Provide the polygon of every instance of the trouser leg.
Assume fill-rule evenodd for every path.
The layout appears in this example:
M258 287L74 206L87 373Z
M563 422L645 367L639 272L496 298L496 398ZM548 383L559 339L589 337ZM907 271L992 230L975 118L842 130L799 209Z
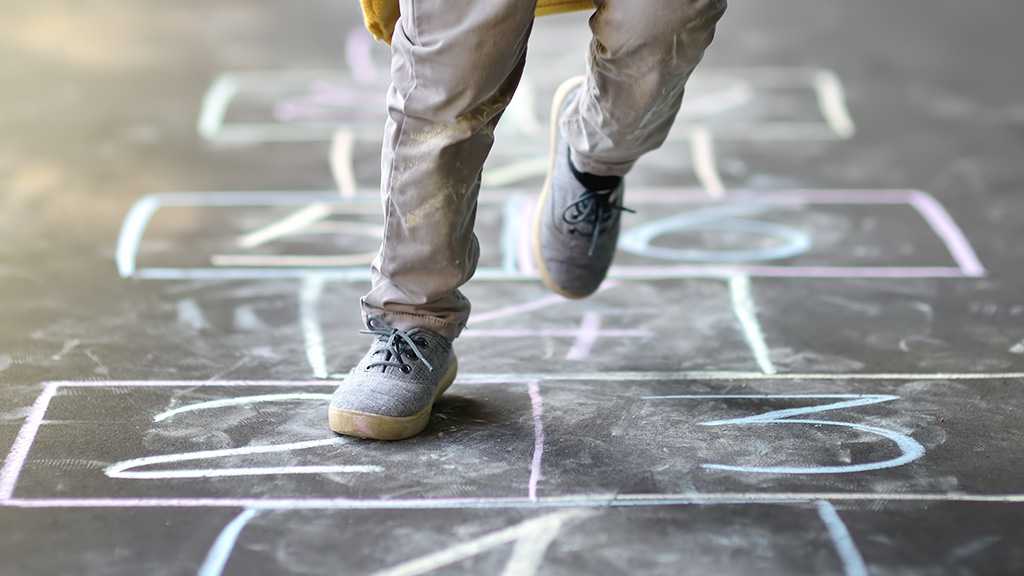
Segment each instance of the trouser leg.
M608 176L624 176L643 153L658 148L665 140L680 106L686 82L713 38L716 24L726 9L726 0L595 0L597 10L590 20L593 37L589 52L586 80L581 95L561 119L561 131L572 150L571 160L579 171Z
M482 167L493 142L493 128L511 99L522 73L536 0L401 0L401 15L392 42L392 83L387 96L388 112L382 156L382 201L385 219L385 230L380 250L372 265L372 288L361 300L364 316L378 316L398 329L428 328L454 341L469 318L470 304L458 288L472 277L478 261L479 245L473 231Z

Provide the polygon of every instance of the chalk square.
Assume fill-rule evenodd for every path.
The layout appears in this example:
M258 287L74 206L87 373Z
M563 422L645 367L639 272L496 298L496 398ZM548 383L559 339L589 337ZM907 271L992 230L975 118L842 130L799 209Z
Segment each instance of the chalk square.
M392 500L455 497L527 498L535 433L526 382L503 382L499 385L464 383L450 391L436 406L427 430L407 442L377 442L338 436L326 428L326 407L334 382L230 382L57 382L46 384L0 472L0 505L16 501L35 506L121 506L230 505L234 502L294 502L334 500Z
M902 396L897 385L847 385L837 394L834 382L807 380L723 382L717 381L644 381L597 387L587 382L559 382L552 378L539 387L545 402L544 430L548 440L539 495L552 498L578 493L646 494L692 494L807 493L942 493L959 487L957 462L937 461L929 454L942 451L947 435L931 404Z
M900 258L909 261L907 265L801 265L785 258L778 264L742 262L687 262L662 259L642 265L622 251L608 276L613 279L727 278L738 275L757 277L872 278L935 278L984 277L985 270L966 237L940 203L929 194L914 190L805 190L770 192L732 192L721 198L710 198L704 191L673 188L650 188L631 191L628 197L633 206L651 205L647 211L665 211L665 206L683 207L693 211L719 207L727 209L762 206L792 211L811 206L835 207L844 206L881 208L900 206L910 209L931 234L932 252L947 252L951 265L913 265L914 252ZM287 266L261 265L259 257L242 265L202 266L139 266L139 252L151 219L163 207L219 208L288 207L305 210L314 205L335 206L373 206L368 198L343 202L332 192L200 192L159 194L141 198L130 211L122 226L117 249L117 265L122 276L155 279L220 279L305 278L313 275L335 281L368 281L370 268L364 263L349 266L311 265L307 254L293 254L295 264ZM506 194L482 195L481 226L477 229L488 248L474 278L478 281L534 281L539 277L533 264L529 230L532 219L534 196L526 191L508 190ZM281 255L263 255L265 265L280 261ZM627 220L621 247L625 246L632 231ZM372 251L360 256L364 261L372 257ZM790 234L804 233L789 226ZM900 230L887 230L898 235Z

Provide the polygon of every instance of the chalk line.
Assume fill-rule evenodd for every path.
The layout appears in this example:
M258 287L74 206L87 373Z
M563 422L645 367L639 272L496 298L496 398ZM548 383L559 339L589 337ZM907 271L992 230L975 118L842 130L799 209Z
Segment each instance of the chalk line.
M558 295L552 295L530 302L509 306L486 312L474 314L470 317L470 322L475 322L479 323L521 315L525 313L560 304L571 302L567 299ZM597 293L602 292L619 286L615 281L606 280L599 286Z
M528 384L528 391L531 401L531 405L534 427L535 439L528 488L528 496L531 501L537 501L537 487L541 474L541 467L545 440L542 416L543 412L543 403L539 389L539 383L531 380Z
M347 35L345 53L346 61L358 83L365 84L372 82L377 75L371 54L372 39L363 28L355 28Z
M518 247L520 242L521 226L518 220L521 213L524 199L518 196L513 196L505 200L503 207L501 244L502 252L502 269L511 274L517 273Z
M985 269L962 231L944 207L932 195L917 191L911 191L909 195L909 202L929 224L943 242L965 276L972 277L982 277L986 275Z
M813 82L821 114L829 128L839 137L843 139L850 139L855 133L855 126L846 104L845 92L841 81L834 71L824 69L820 69L814 73Z
M208 401L180 407L157 414L154 418L154 422L159 422L176 415L184 413L240 405L247 405L265 402L274 402L290 400L330 400L333 395L325 393L311 393L300 392L296 393L289 393L258 395Z
M565 522L593 515L594 511L569 510L550 514L524 522L413 560L374 573L370 576L419 576L474 556L501 545L526 539L532 542L514 551L502 575L532 576L533 572L509 572L509 565L521 567L538 567L546 550Z
M401 499L391 498L247 498L221 497L71 498L20 498L0 499L0 505L27 509L68 508L249 508L273 510L461 510L579 508L586 507L625 507L705 505L811 503L817 500L852 502L897 502L928 503L943 502L1024 504L1024 494L906 493L842 492L729 492L709 493L689 492L685 493L587 494L541 497L534 502L527 497L446 498Z
M230 102L237 94L240 88L239 80L232 74L226 73L220 75L205 93L203 98L200 115L197 122L197 131L204 140L215 140L221 131L227 108Z
M712 134L707 127L695 127L690 131L691 155L695 173L698 180L711 197L717 199L722 197L725 192L725 187L718 170L716 161Z
M581 360L586 358L599 337L603 335L601 331L601 317L599 313L593 311L589 311L584 314L582 322L576 334L576 339L567 353L565 357L566 360ZM648 337L653 334L647 333Z
M10 499L13 495L14 489L48 407L60 386L57 382L45 385L43 391L33 404L27 417L4 461L3 466L0 470L0 502Z
M300 313L300 322L302 330L307 360L315 377L320 378L327 378L326 356L323 337L319 315L319 306L324 284L323 277L312 276L303 280L299 295Z
M868 576L868 571L862 556L857 548L847 527L832 504L824 500L816 500L815 504L819 517L824 524L835 547L844 569L845 576Z
M889 429L841 421L795 419L791 417L863 406L898 400L899 396L884 394L743 394L737 395L724 394L720 395L669 395L643 397L646 400L689 399L707 400L748 399L824 399L841 400L833 403L771 411L751 416L698 423L703 426L746 425L751 424L802 424L816 426L839 426L877 435L888 439L895 443L901 452L901 456L882 461L834 466L818 466L806 467L786 466L760 467L713 464L702 464L702 468L747 473L794 474L832 474L862 472L898 467L919 459L925 454L925 447L907 434Z
M520 182L529 178L545 176L549 167L550 159L546 156L512 162L498 167L489 168L483 173L481 183L484 188L501 188L517 182Z
M236 242L237 247L249 249L255 248L281 237L286 236L312 223L327 217L333 213L333 207L327 203L314 203L303 207L287 216L239 237Z
M747 276L736 275L730 278L728 282L733 311L742 329L748 345L761 371L767 375L774 375L777 371L771 359L769 350L758 319L751 291L750 280Z
M119 274L124 278L132 277L136 270L136 258L144 232L153 215L162 206L160 197L156 195L150 195L140 199L132 206L122 225L119 235L116 251L116 261Z
M243 511L224 528L218 536L199 569L196 576L221 576L239 537L246 525L258 514L260 510L251 508Z
M199 451L137 458L116 463L104 469L104 473L110 478L125 479L169 479L208 478L275 475L331 474L337 473L350 474L374 473L384 471L384 467L373 465L330 465L218 468L161 470L149 471L132 471L132 469L146 466L260 454L265 454L344 444L348 439L340 437L280 444Z
M334 132L330 152L330 168L336 185L343 199L354 199L357 192L357 184L354 167L354 149L356 135L351 129L343 127Z

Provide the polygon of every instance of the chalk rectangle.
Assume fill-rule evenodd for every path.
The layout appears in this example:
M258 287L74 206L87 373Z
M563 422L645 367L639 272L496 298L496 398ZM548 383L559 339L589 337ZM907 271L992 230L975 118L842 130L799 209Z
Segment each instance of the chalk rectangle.
M738 275L759 277L822 278L936 278L983 277L986 272L965 236L940 203L927 193L913 190L804 190L773 192L733 192L714 200L701 190L670 188L631 189L627 202L641 213L625 217L619 256L609 275L613 279L723 278ZM334 281L367 281L377 239L372 235L372 213L378 202L367 193L343 202L334 192L222 192L157 194L137 201L122 225L117 252L118 269L123 276L150 279L238 279L322 277ZM684 223L662 235L698 230L755 239L766 232L793 243L805 235L814 259L801 253L774 255L763 261L715 261L716 253L702 249L704 261L688 261L658 254L628 253L632 228L652 226L652 218L674 213L684 219L710 211L732 210L735 214ZM536 281L529 235L535 195L526 190L509 190L503 194L484 193L477 227L485 250L475 281ZM264 249L249 251L229 245L237 237L249 239L261 231L244 228L252 217L236 211L266 210L268 214L256 219L266 225L282 227L288 218L273 223L272 216L286 209L307 213L304 207L319 205L362 220L353 222L314 222L309 228L296 230L304 241L283 254ZM161 257L171 265L138 262L151 220L161 209L194 209L190 222L202 222L202 210L219 210L216 228L189 230L186 236L161 238L161 245L173 247ZM867 256L834 254L838 260L866 260L865 265L831 264L827 238L814 237L820 231L833 232L832 222L817 222L811 219L831 218L838 224L866 227L870 220L884 223L884 230L866 231L850 228L869 243ZM175 249L193 259L189 265L173 265ZM917 262L924 247L930 252L930 261ZM856 241L844 238L843 250L856 248ZM191 241L188 251L173 245ZM880 245L880 241L899 242L899 246ZM691 236L675 242L696 242ZM896 221L893 211L903 211ZM813 210L832 212L814 215Z
M102 471L119 460L179 453L197 436L185 424L173 424L173 418L191 417L213 445L234 427L274 431L262 440L251 436L245 446L259 449L298 432L321 439L321 427L293 417L295 404L275 404L283 395L328 395L334 384L317 381L255 381L55 382L44 385L0 470L0 506L31 508L112 507L248 507L282 509L405 509L540 508L590 506L658 506L683 504L834 501L979 502L1023 502L1024 496L1014 474L1020 448L997 429L978 430L974 421L970 442L1005 451L1005 457L981 469L945 450L945 439L959 424L935 419L933 405L948 397L948 380L1024 382L1024 374L793 374L768 377L749 373L663 373L564 375L537 382L527 398L528 375L464 375L453 390L454 404L441 408L456 425L434 445L417 447L414 441L391 446L368 461L355 440L334 456L303 464L402 467L411 484L404 488L371 470L320 474L314 482L285 486L290 476L280 470L247 484L231 477L179 478L108 478ZM911 436L926 452L899 466L846 474L767 474L708 466L741 464L756 467L787 460L791 463L843 465L849 462L883 462L899 454L901 445L877 430ZM536 452L533 418L542 413L545 445L538 476L530 471ZM899 384L909 381L936 382L936 387L916 387L912 397L899 395ZM185 469L152 463L122 470ZM425 477L413 455L430 455ZM537 499L526 493L529 478L538 478ZM834 381L846 378L849 392L834 393ZM845 443L855 451L848 456L827 447ZM240 402L239 397L275 396L279 398ZM237 408L258 405L262 410L240 413ZM995 491L988 479L1004 478ZM710 429L715 437L702 445L702 439ZM525 437L522 447L508 439ZM475 484L483 477L490 490ZM737 393L736 379L747 383ZM155 490L139 486L156 481ZM501 390L514 388L506 400ZM449 478L446 465L456 466Z
M223 143L249 143L330 140L336 129L347 126L360 138L379 141L386 116L385 96L388 86L387 75L361 74L357 70L279 70L222 72L205 93L197 125L200 135L206 140ZM672 140L690 140L692 130L701 127L720 140L784 140L797 141L847 139L856 131L848 110L842 81L831 69L807 67L754 67L750 68L699 68L689 81L682 109L668 138ZM516 141L519 146L545 144L547 131L536 129L547 122L548 100L568 73L549 74L548 70L528 68L502 128L499 146Z

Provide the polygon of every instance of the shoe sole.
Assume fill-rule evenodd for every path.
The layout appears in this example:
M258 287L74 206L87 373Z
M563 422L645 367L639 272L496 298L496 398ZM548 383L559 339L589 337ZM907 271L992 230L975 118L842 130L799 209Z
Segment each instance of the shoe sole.
M379 440L400 440L415 436L427 426L434 402L453 384L457 371L457 359L453 357L452 362L427 406L418 412L408 417L394 417L329 407L329 423L331 430L342 435Z
M566 80L557 90L553 100L551 114L551 139L550 160L548 173L534 213L533 236L533 257L535 265L545 286L552 291L564 297L571 299L581 299L591 295L594 291L583 294L572 293L560 287L552 277L544 260L541 248L541 239L542 221L547 199L551 192L553 172L557 155L557 146L560 114L566 99L571 92L583 83L584 77L578 76Z

